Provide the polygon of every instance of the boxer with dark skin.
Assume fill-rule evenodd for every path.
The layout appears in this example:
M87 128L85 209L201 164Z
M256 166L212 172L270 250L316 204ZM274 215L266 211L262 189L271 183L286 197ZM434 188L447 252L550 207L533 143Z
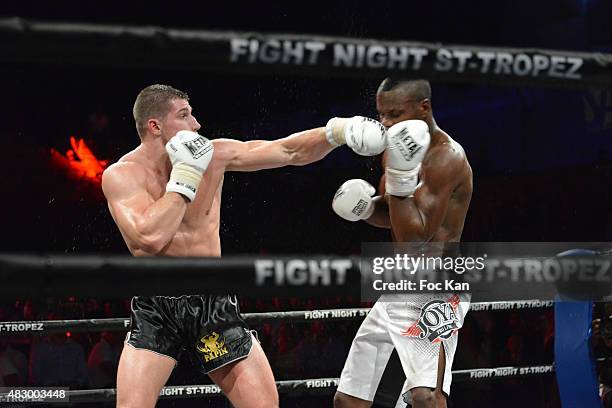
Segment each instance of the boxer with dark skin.
M379 115L379 120L387 129L402 121L418 119L424 121L429 129L431 140L422 162L418 176L419 182L414 193L408 196L398 196L386 194L385 175L381 178L378 191L379 196L373 198L374 209L365 221L374 226L390 229L394 242L460 242L461 236L472 193L472 170L462 147L437 125L432 112L430 84L423 80L407 80L387 78L379 86L376 96L376 105ZM436 388L418 387L411 389L413 408L446 407L446 398L442 390L442 386L446 360L444 347L440 346ZM360 407L370 407L372 402L344 393L340 388L334 399L335 408ZM383 155L383 166L388 167L388 150Z
M376 96L376 104L380 122L388 128L403 120L420 119L427 123L431 137L430 145L422 164L419 176L421 185L416 190L413 197L404 198L385 194L385 175L381 179L379 185L380 197L377 201L374 213L366 222L379 227L390 228L395 240L399 242L459 242L461 237L472 193L472 170L462 147L438 126L433 116L429 86L423 81L412 81L400 82L394 86L388 78L380 86ZM383 155L383 166L386 166L386 151Z

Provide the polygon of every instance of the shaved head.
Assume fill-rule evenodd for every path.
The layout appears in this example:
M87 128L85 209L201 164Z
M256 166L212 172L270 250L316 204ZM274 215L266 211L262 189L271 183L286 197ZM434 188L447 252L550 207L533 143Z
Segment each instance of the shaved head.
M431 86L427 80L417 79L411 80L411 79L392 77L388 77L382 81L376 93L395 91L400 93L404 96L417 102L427 99L431 101Z
M377 110L379 114L379 121L387 128L401 121L419 119L431 124L433 120L431 109L431 87L428 81L423 79L410 79L398 77L388 77L382 81L377 91L376 98Z

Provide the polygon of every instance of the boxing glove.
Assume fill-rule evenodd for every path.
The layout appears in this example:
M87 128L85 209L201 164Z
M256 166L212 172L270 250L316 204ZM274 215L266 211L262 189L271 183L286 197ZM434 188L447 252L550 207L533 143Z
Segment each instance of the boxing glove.
M335 146L346 144L359 155L370 156L376 155L382 153L386 147L387 140L385 127L379 122L373 119L361 116L355 116L350 118L342 118L336 117L329 120L326 126L326 136L329 143Z
M332 207L335 213L341 217L349 221L357 221L361 219L367 219L371 216L374 209L374 205L371 200L376 191L374 187L364 180L358 179L351 179L342 184L335 194L332 203Z
M413 194L417 187L418 181L418 177L422 161L429 146L431 138L427 124L423 121L419 120L407 120L396 124L389 128L387 132L387 160L385 170L386 181L385 182L386 193L395 196L409 196Z
M181 194L186 197L189 201L193 201L203 174L209 164L213 154L214 148L211 141L195 132L185 130L181 130L167 142L165 149L169 156L172 166L172 170L170 175L170 179L166 187L166 192L176 192Z

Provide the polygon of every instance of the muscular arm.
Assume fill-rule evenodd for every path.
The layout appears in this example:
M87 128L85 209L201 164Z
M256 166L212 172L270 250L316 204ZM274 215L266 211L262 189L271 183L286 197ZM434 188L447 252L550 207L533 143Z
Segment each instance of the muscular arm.
M146 174L136 163L117 163L106 170L103 175L102 186L111 213L132 253L142 251L150 255L159 254L170 242L173 238L180 225L186 210L187 204L182 195L173 192L167 193L158 200L154 200L145 188Z
M373 226L387 229L391 228L391 223L389 213L389 209L388 205L385 200L384 196L377 196L372 200L375 206L372 214L369 218L364 220L364 221Z
M305 165L319 160L326 156L334 147L327 142L324 128L316 128L296 133L284 138L271 141L259 140L244 142L228 139L220 139L213 141L215 148L215 156L227 162L227 171L253 171L281 167L289 165Z
M447 211L451 195L455 187L457 178L464 169L464 163L458 156L441 147L438 151L432 153L423 166L422 174L423 178L413 197L403 197L389 196L389 213L394 235L399 242L429 242L441 226Z
M369 218L364 221L371 225L376 227L390 229L391 227L391 223L389 213L389 207L387 202L385 199L385 177L384 173L379 182L379 186L378 191L379 195L373 199L374 209L372 214Z

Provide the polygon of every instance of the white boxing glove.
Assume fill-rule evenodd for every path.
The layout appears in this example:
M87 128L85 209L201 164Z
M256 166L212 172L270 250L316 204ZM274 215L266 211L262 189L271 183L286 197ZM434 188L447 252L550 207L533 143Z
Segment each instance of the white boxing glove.
M363 219L367 219L373 214L374 206L372 199L376 191L374 187L363 179L352 179L345 182L337 191L334 196L332 203L332 207L335 213L341 217L349 221L357 221Z
M361 116L355 116L350 118L342 118L336 117L329 120L326 126L326 136L329 143L335 146L345 144L358 154L366 156L371 156L379 154L383 152L387 145L386 129L381 123L373 119Z
M191 201L195 200L194 199L203 174L210 162L213 154L214 148L211 141L195 132L185 130L181 130L173 137L168 141L165 147L170 159L172 166L172 170L170 175L170 179L166 187L166 192L176 192L181 194Z
M387 194L398 196L409 196L413 194L417 187L420 168L421 163L429 146L431 139L428 126L424 121L418 120L407 120L396 124L389 128L387 134L388 141L387 154L387 159L385 171L386 178L385 185Z

